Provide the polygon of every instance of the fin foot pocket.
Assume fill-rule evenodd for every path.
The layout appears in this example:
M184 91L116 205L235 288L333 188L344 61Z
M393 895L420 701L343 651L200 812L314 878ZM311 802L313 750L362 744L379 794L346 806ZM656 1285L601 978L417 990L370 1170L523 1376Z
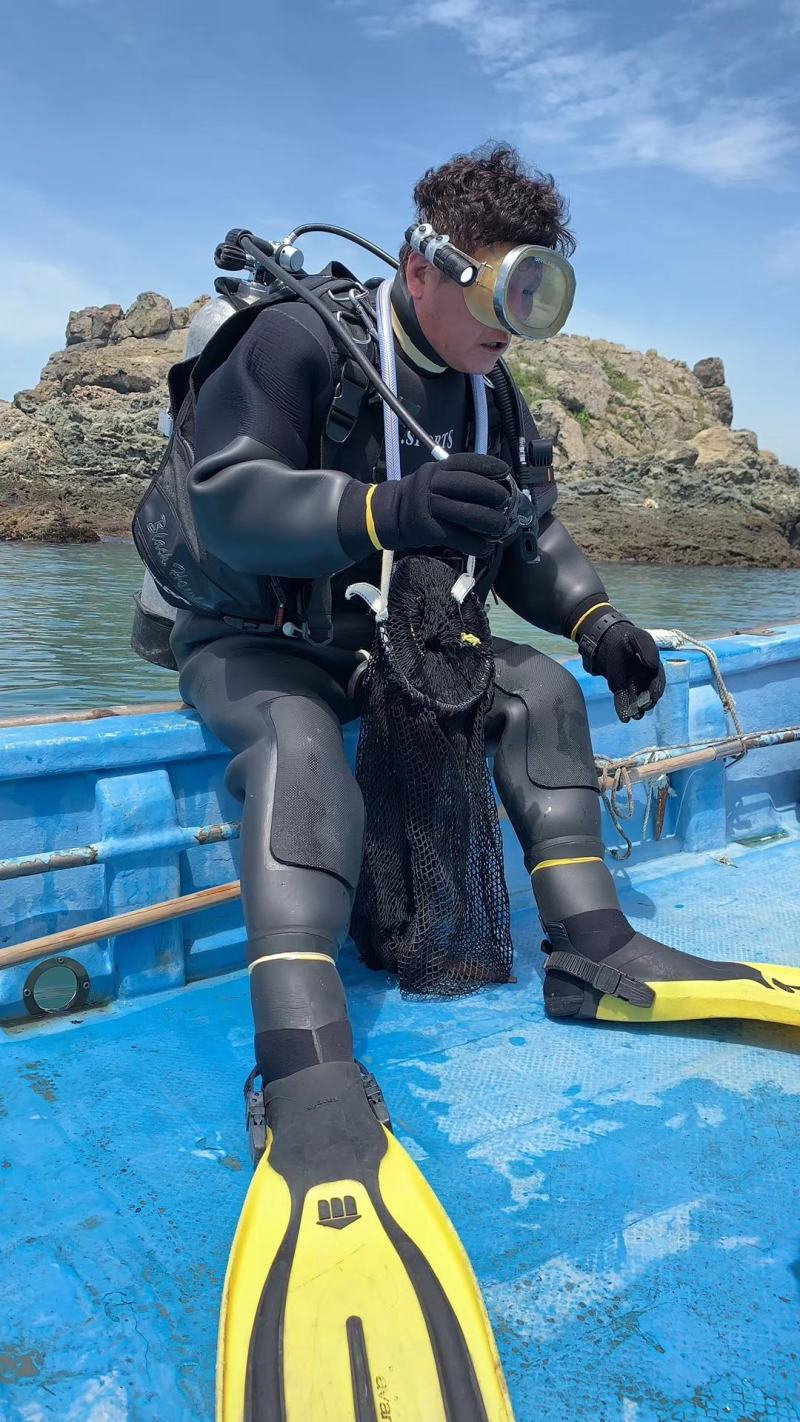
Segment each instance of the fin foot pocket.
M514 1422L489 1321L466 1255L446 1215L407 1153L375 1118L356 1064L335 1063L309 1069L268 1088L266 1149L250 1185L232 1249L223 1295L217 1371L217 1422L384 1422Z
M548 955L544 987L545 1010L553 1018L645 1023L730 1018L768 1021L800 1027L800 968L747 962L720 962L681 952L637 932L623 947L596 962L571 952L560 937L555 951L547 939L541 946Z
M251 1157L255 1169L264 1153L266 1146L266 1109L263 1090L257 1089L255 1084L260 1074L257 1065L250 1073L243 1088L245 1103L245 1126L247 1131ZM365 1094L375 1117L388 1131L393 1132L391 1120L381 1088L374 1075L360 1061L357 1065L361 1074Z

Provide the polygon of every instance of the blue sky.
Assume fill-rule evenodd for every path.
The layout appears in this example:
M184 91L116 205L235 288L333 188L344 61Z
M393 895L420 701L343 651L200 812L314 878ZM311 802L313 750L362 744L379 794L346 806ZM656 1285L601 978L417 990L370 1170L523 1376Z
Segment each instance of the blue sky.
M88 303L129 302L145 288L165 292L177 305L212 287L212 249L229 226L243 225L275 238L303 221L325 219L360 230L395 253L411 215L411 189L424 170L491 138L512 141L530 166L553 173L571 208L578 290L568 329L686 360L721 354L734 395L734 426L756 429L763 447L800 466L800 86L800 0L648 0L406 0L303 0L299 4L224 6L198 0L0 0L0 398L34 383L49 352L62 344L68 310ZM304 247L308 269L338 255L365 277L381 265L334 241L313 240Z

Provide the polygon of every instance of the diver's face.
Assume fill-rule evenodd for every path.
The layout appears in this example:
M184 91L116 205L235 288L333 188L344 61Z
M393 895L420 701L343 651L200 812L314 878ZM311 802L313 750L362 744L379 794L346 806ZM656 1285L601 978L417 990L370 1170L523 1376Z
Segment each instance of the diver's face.
M416 314L424 334L444 362L453 369L468 374L488 374L507 349L511 338L508 332L491 328L478 321L467 308L462 290L456 282L433 267L418 253L412 252L408 259L406 277L409 292L414 301ZM484 253L475 252L475 260L480 261Z

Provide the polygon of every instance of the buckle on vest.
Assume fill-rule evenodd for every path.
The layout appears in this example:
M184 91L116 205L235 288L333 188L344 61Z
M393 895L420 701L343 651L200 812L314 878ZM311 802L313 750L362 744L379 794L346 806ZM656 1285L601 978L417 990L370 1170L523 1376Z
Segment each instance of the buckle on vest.
M291 639L301 638L311 645L324 647L329 645L333 639L333 629L332 625L325 630L323 635L312 635L312 630L309 625L308 621L304 620L299 624L289 621L284 622L282 628L284 635Z
M346 359L343 364L339 380L326 421L325 432L328 438L336 444L343 444L352 432L359 415L368 383L367 377L358 365L351 359Z
M222 615L222 621L227 625L242 633L248 633L266 635L280 629L280 624L276 619L270 622L252 619L239 618L229 615Z

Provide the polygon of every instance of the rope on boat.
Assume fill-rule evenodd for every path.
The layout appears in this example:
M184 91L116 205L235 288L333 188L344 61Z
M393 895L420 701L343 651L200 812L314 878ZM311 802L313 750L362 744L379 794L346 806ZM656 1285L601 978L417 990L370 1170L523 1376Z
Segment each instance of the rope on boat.
M782 735L799 728L784 728L782 732L766 731L746 737L741 725L734 696L727 687L713 648L679 629L648 629L659 648L674 650L690 648L700 651L707 657L724 712L733 722L735 736L684 743L666 747L657 745L642 748L628 756L616 759L595 755L595 763L605 784L601 792L604 803L617 833L625 843L625 850L612 846L610 855L619 862L629 858L633 850L633 843L620 821L634 817L635 803L631 770L636 767L671 758L678 752L710 748L738 741L738 750L730 750L732 766L758 745L757 737ZM674 797L675 791L670 785L667 771L648 780L641 838L645 841L651 813L654 791L657 797L656 838L660 838L668 798ZM623 793L626 798L625 808L621 803Z
M618 862L629 858L634 846L623 826L622 819L632 819L635 812L634 782L648 780L641 837L643 843L647 837L654 795L656 799L655 839L661 838L668 798L676 796L668 775L702 764L730 757L734 765L751 750L800 740L800 725L744 733L733 696L725 684L716 654L710 646L678 629L649 629L659 648L677 650L690 647L700 651L708 658L723 709L733 722L736 734L667 746L651 745L618 759L595 754L600 793L616 831L625 844L624 851L612 846L610 853ZM100 708L0 719L0 728L170 712L192 713L194 709L180 701ZM66 851L51 851L0 862L0 881L96 862L105 857L102 845L91 845ZM222 824L185 830L181 833L201 843L237 837L239 826ZM660 772L654 768L658 762L668 762ZM624 809L620 801L623 795L626 800ZM767 629L743 629L762 632Z
M730 764L734 764L748 753L744 741L744 735L737 712L735 699L727 687L721 672L717 655L710 646L678 629L661 630L657 629L651 633L659 647L666 649L677 650L687 647L692 647L702 652L708 659L713 673L723 709L730 716L741 744L741 752Z

